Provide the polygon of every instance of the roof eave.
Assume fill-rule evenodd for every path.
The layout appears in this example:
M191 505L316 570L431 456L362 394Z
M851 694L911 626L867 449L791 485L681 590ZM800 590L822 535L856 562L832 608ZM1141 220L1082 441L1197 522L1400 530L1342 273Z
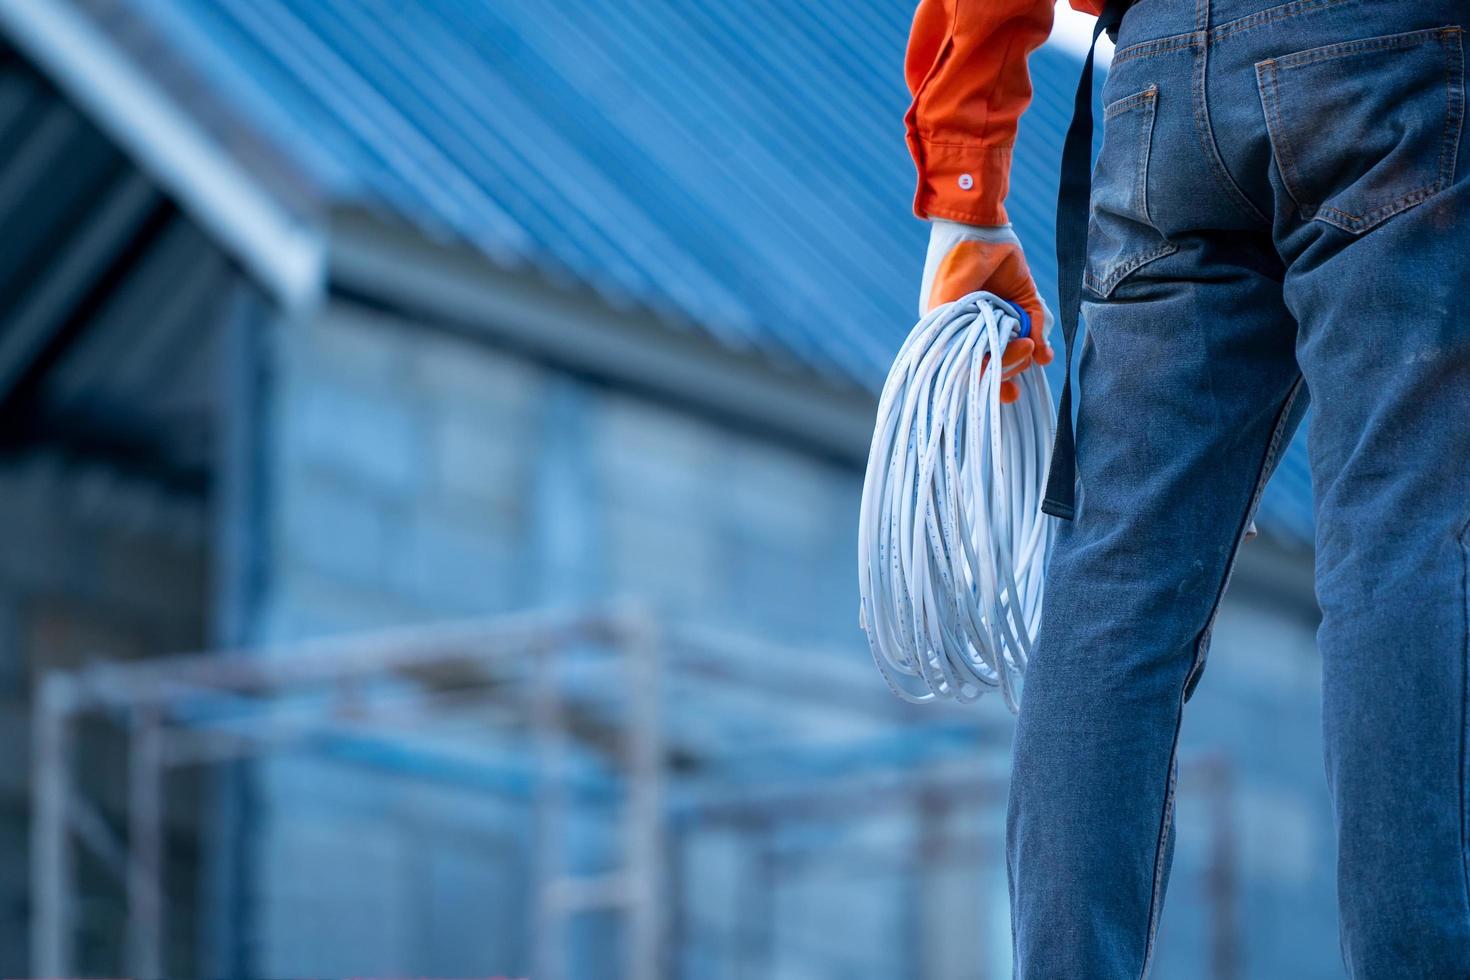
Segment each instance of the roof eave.
M223 150L181 108L82 13L63 0L0 0L0 31L109 136L290 313L319 303L325 283L326 245L324 231L297 217Z

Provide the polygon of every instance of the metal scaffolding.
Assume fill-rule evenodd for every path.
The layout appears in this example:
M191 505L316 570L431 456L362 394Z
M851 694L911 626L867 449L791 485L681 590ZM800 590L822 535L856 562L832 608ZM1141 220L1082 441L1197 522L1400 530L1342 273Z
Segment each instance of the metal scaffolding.
M706 629L668 628L637 607L604 611L547 611L254 650L92 665L46 675L37 692L33 752L32 973L56 976L76 973L78 845L117 875L126 898L125 969L137 977L166 975L166 774L188 768L268 756L324 737L378 740L477 787L504 787L506 779L466 779L464 774L503 771L505 758L487 757L489 727L477 730L485 745L434 736L447 718L491 723L530 743L532 974L540 980L567 977L570 922L588 911L614 911L623 927L624 977L641 980L685 974L678 951L699 928L685 918L684 842L692 831L732 828L756 843L750 887L775 889L778 875L798 873L802 858L776 832L801 821L903 812L918 829L897 863L921 877L938 862L996 863L1000 842L971 833L958 840L944 825L960 807L1004 800L1004 774L974 766L975 745L1007 743L1002 713L904 705L860 669L834 670L811 652L782 649ZM587 777L572 758L590 751L618 775L617 866L595 873L574 871L567 833ZM1220 821L1206 877L1217 980L1237 974L1228 771L1209 760L1194 767ZM126 737L127 770L121 817L108 821L78 787L78 727L100 717ZM773 925L750 925L755 975L768 969ZM767 745L732 736L718 715L740 720L776 734ZM779 729L816 716L821 738ZM745 903L753 915L771 914L770 902ZM937 976L918 961L913 976Z
M529 714L539 762L534 800L538 845L536 868L536 976L563 977L560 958L569 917L592 908L619 911L628 925L627 977L660 976L663 807L658 683L659 646L651 618L627 610L605 614L551 612L304 644L285 649L166 658L125 664L106 663L45 675L37 699L33 764L32 961L35 975L57 976L74 974L73 846L80 841L124 874L127 904L127 969L135 976L165 976L162 878L164 857L163 779L169 770L261 755L326 731L408 738L415 723L532 691ZM576 707L554 674L556 655L572 649L600 651L620 661L628 699L627 722L612 747L627 772L627 800L622 819L623 868L597 877L569 874L565 862L566 796L563 757ZM116 842L73 787L74 726L87 715L102 715L118 723L127 736L126 840ZM241 713L201 723L198 704L240 705L309 689L331 695L306 717L280 712ZM411 681L415 691L380 705L362 697L361 682L387 678Z

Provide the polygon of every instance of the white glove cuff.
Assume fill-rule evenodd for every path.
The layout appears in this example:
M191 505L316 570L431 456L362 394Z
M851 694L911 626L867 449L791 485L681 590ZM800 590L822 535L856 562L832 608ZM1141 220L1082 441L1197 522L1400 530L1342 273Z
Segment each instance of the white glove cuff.
M944 257L958 244L964 241L978 241L993 244L1021 244L1010 224L998 226L979 226L941 219L930 219L931 231L921 283L919 302L919 313L921 318L929 308L929 299L938 268Z

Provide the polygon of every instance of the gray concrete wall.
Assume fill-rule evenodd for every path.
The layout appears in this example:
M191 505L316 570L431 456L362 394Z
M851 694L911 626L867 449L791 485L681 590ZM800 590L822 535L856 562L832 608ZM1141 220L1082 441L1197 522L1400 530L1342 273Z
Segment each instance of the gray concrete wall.
M272 551L266 638L300 636L402 621L496 612L549 602L634 595L679 613L719 622L746 622L802 640L853 641L856 618L850 570L860 473L602 385L587 383L477 343L339 305L314 322L286 329L279 336L279 373L272 408Z

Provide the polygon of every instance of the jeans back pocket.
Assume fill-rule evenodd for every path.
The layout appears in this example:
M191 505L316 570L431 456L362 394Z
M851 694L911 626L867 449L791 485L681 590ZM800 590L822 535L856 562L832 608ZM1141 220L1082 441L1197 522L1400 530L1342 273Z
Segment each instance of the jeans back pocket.
M1304 219L1322 221L1358 235L1449 187L1454 179L1465 101L1462 29L1454 26L1332 44L1256 63L1257 86L1281 183Z
M1088 289L1101 296L1108 296L1123 278L1146 263L1177 250L1151 223L1148 201L1148 171L1158 94L1157 85L1149 85L1146 89L1108 104L1104 110L1104 132L1102 146L1094 166L1084 282Z

